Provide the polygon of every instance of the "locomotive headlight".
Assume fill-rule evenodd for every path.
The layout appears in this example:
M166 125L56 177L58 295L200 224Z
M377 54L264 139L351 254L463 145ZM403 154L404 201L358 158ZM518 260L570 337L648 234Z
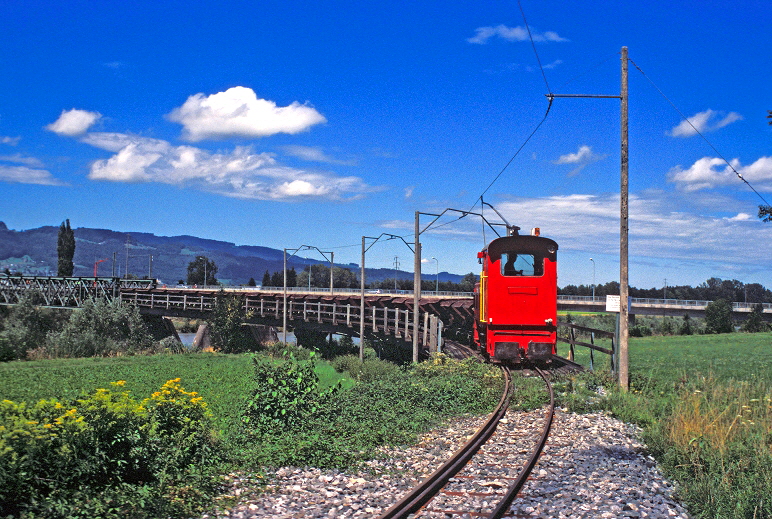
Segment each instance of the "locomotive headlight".
M531 229L531 236L540 236L540 228L536 227Z

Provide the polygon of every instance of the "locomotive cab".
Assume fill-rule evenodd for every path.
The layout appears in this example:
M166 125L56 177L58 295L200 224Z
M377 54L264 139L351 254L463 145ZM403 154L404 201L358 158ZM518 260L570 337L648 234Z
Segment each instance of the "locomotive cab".
M480 349L485 351L493 362L517 365L527 361L543 363L549 361L554 353L557 334L557 243L553 240L535 235L514 235L495 239L477 256L481 259L482 269L479 283L475 288L475 341Z

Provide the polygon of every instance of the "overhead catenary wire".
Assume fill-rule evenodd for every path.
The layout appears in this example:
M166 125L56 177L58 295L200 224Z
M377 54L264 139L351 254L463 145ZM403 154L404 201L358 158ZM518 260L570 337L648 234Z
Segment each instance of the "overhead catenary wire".
M482 201L482 198L501 176L543 124L550 112L553 101L552 92L549 85L544 68L541 62L533 37L526 19L525 13L520 0L518 0L518 5L538 64L548 93L548 106L543 117L510 159L480 195L478 199ZM474 206L478 203L476 199Z
M726 159L705 135L699 131L677 106L668 97L646 74L632 59L628 59L643 76L660 94L692 129L699 135L718 156L722 160L723 160L735 175L743 182L763 201L766 206L770 206L769 202L758 192L742 174L738 172L734 166Z

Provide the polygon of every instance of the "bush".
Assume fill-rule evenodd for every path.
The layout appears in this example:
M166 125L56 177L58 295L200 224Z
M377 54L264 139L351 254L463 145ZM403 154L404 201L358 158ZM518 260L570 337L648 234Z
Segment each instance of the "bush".
M333 367L340 372L347 372L352 379L363 382L369 382L381 379L389 376L399 371L400 367L392 363L375 358L365 358L364 362L361 362L358 355L343 355L345 356L336 357L332 362Z
M254 376L257 386L247 402L242 417L242 422L247 428L247 434L261 436L273 433L281 433L288 428L297 427L301 421L309 419L325 405L337 390L338 385L321 392L318 387L319 379L314 370L313 351L309 361L297 361L290 352L286 352L284 360L277 364L266 359L257 357L253 358L255 370Z
M275 427L263 428L261 436L251 434L252 444L246 444L255 463L271 466L305 466L349 468L375 456L375 448L384 445L400 445L415 442L418 434L438 425L444 418L461 414L489 412L500 398L501 385L498 370L484 365L473 366L448 360L419 369L401 368L368 358L364 366L377 366L378 376L367 375L352 389L322 394L310 384L301 393L307 395L314 410L289 420L277 415L278 407L251 407L274 423ZM263 395L266 400L277 401L271 390L261 388L254 396ZM360 365L358 358L351 356L338 361L342 364ZM255 377L258 384L265 384L267 373L262 372ZM480 375L491 370L492 376ZM302 381L312 380L304 375ZM279 396L282 390L274 389Z
M113 389L99 389L81 398L66 402L43 400L32 406L5 400L0 405L0 515L19 514L38 517L120 517L129 512L132 517L185 516L200 510L206 501L203 497L207 491L213 491L217 479L206 471L216 463L219 448L205 403L194 392L186 392L175 378L164 384L158 392L140 402L135 400L123 389L124 381L113 383ZM198 488L196 497L185 489L191 485ZM174 495L184 491L188 500L178 500Z
M151 348L153 341L136 307L121 305L119 301L111 302L104 299L90 300L85 302L80 310L75 310L61 332L52 332L48 335L46 348L51 357L81 357L104 356L119 354L133 354Z
M12 307L7 318L3 321L3 329L0 333L0 361L24 359L30 351L44 347L47 334L59 325L61 317L49 309L43 309L36 305L41 304L41 295L34 291L23 296L18 304Z

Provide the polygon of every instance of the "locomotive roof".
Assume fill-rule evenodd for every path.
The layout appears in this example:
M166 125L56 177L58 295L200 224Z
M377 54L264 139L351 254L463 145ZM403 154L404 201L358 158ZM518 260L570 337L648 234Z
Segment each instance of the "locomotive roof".
M496 261L500 258L502 253L507 252L528 253L546 257L552 261L556 261L556 253L558 249L558 245L554 240L540 236L522 235L516 235L497 238L489 243L487 250L491 261Z

